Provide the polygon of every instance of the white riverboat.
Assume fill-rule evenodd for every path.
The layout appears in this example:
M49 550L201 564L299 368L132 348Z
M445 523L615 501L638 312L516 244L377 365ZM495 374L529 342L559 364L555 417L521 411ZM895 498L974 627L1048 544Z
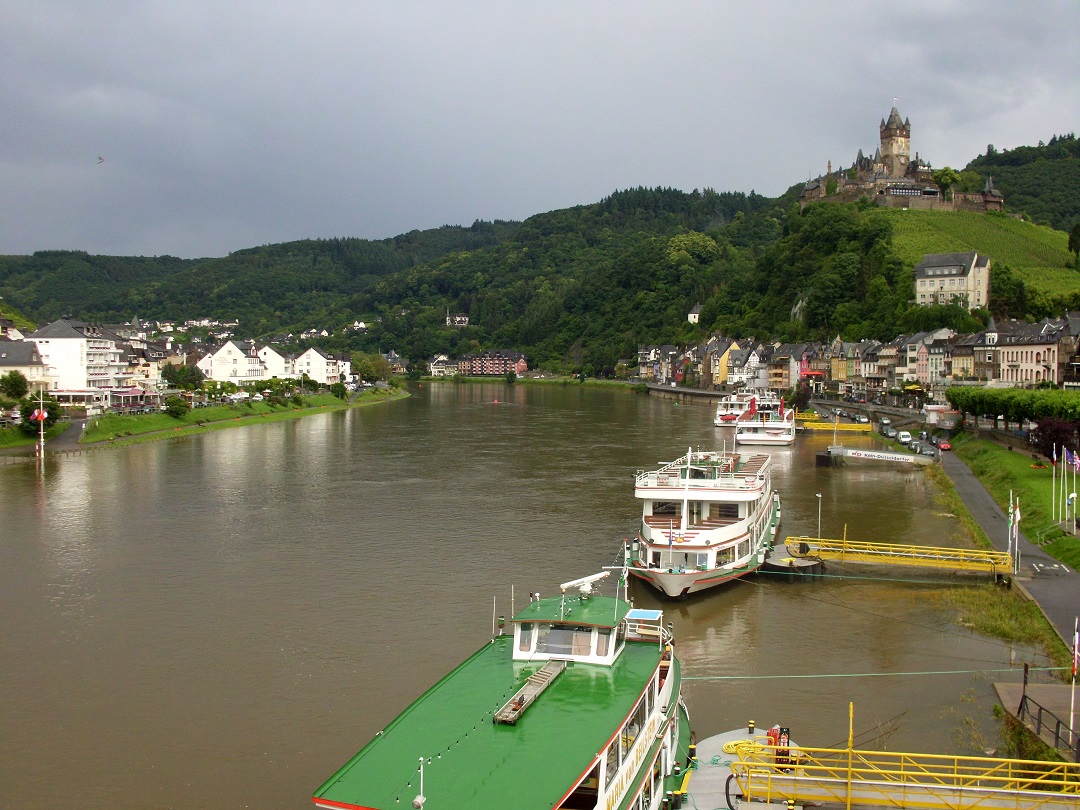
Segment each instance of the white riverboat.
M624 592L605 597L594 591L593 584L609 575L607 571L562 584L560 594L542 599L537 593L512 619L512 632L494 637L419 697L325 782L312 796L315 805L326 810L397 810L404 808L486 808L553 810L606 809L661 810L682 799L689 778L691 731L681 692L681 668L673 650L674 640L661 610L633 608Z
M752 398L756 395L754 391L745 388L741 388L725 396L718 402L714 418L714 425L718 427L727 426L732 426L739 416L746 411Z
M766 453L708 452L688 450L688 454L653 471L639 471L635 478L635 496L643 501L643 514L637 538L625 551L631 574L647 582L669 597L680 597L723 584L757 570L762 565L778 531L781 515L779 495L773 491L771 481L772 458Z
M748 408L734 421L735 433L735 443L743 445L759 445L786 446L794 443L796 429L795 410L786 406L784 399L771 397L752 399Z

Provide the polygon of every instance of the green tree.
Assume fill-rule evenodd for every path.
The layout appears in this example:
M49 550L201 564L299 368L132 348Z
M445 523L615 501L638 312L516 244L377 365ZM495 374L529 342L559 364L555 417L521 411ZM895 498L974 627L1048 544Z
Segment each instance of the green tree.
M177 396L169 396L165 402L165 413L176 419L182 419L190 410L190 405L184 398Z
M951 197L951 190L960 180L960 176L957 171L948 166L946 166L931 173L932 180L946 193L946 196Z
M374 368L375 374L375 378L384 381L389 380L391 372L391 367L389 362L382 354L378 354L371 357L371 362Z
M366 382L372 382L378 379L374 363L368 355L363 354L353 356L352 363L353 371L358 375L360 379Z
M348 391L344 383L339 381L331 384L329 388L331 394L343 400L347 400L348 396Z
M32 417L41 409L45 410L44 426L46 430L53 426L60 417L60 408L58 402L46 394L39 399L23 399L20 405L21 422L19 427L26 433L35 435L39 434L41 421Z
M1072 252L1076 255L1077 268L1080 269L1080 220L1073 227L1069 233L1068 250Z
M511 370L506 372L505 379L508 384L515 384L517 377L515 371Z
M0 392L9 397L16 400L23 398L27 393L29 389L29 384L27 378L20 372L16 370L12 370L6 374L0 376Z

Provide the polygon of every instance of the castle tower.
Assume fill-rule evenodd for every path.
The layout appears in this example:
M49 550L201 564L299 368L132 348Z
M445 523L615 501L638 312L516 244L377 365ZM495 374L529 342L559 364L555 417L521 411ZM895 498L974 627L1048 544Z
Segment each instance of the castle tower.
M887 121L883 119L879 127L881 144L880 148L882 160L886 174L891 177L903 177L907 171L910 155L910 122L906 119L902 121L896 107L894 106Z

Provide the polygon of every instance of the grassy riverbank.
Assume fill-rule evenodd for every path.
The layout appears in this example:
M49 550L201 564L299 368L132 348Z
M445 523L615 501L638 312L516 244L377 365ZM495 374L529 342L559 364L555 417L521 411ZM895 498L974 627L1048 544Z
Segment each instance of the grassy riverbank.
M107 442L111 444L126 444L191 435L263 422L297 418L319 412L365 406L408 396L407 392L397 389L387 391L372 389L347 402L329 394L303 395L300 404L273 405L266 401L216 405L211 407L193 409L178 419L165 414L108 415L91 419L80 441L84 445L93 445Z
M1080 539L1067 534L1054 525L1051 515L1051 505L1055 482L1060 486L1061 464L1056 474L1051 466L1040 467L1028 454L1016 451L986 439L977 439L969 434L962 434L953 441L954 450L987 489L1004 511L1008 512L1010 490L1020 500L1022 520L1020 528L1030 541L1040 546L1051 556L1075 569L1080 569ZM1071 474L1066 492L1073 491Z
M29 446L37 444L39 440L38 434L28 434L16 425L12 427L0 428L0 449ZM71 422L58 422L44 432L46 442L65 432L71 426Z

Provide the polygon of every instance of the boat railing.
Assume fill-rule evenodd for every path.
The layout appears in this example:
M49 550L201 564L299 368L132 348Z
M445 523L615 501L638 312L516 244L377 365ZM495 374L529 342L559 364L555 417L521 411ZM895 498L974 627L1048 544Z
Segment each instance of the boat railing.
M761 469L751 472L736 470L726 472L717 472L713 478L683 478L677 470L639 471L635 477L635 486L640 487L668 487L693 488L757 489L766 478L766 472Z
M660 645L665 645L670 643L673 637L671 628L663 625L662 617L656 620L644 619L627 619L627 640L637 641L654 642Z

